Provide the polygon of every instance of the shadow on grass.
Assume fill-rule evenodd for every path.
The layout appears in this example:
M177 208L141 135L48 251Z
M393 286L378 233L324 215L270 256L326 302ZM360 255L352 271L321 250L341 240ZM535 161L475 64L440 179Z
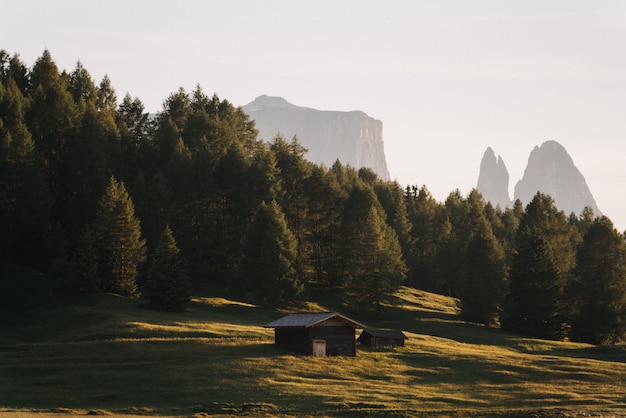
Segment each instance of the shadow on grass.
M164 409L217 402L240 404L248 402L264 402L276 395L262 384L261 365L275 363L282 353L268 343L236 343L199 339L197 340L120 341L49 344L25 346L18 350L0 352L3 361L0 365L0 390L2 407L51 409L59 407L117 409L140 406Z

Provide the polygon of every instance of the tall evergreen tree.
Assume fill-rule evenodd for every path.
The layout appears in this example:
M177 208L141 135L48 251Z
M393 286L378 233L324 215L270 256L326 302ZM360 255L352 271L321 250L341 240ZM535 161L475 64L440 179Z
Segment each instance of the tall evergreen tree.
M289 143L281 135L277 134L270 145L270 148L276 157L277 165L280 171L281 187L282 196L278 199L283 210L290 229L296 237L298 254L296 267L300 276L310 269L310 243L308 237L309 233L306 223L308 212L305 185L307 180L311 173L311 164L304 158L307 151L299 142L295 135Z
M159 310L180 312L187 308L189 301L190 279L187 273L187 268L178 248L172 232L168 224L162 233L157 246L149 261L146 281L143 295L148 298L150 306Z
M580 242L580 237L575 228L569 223L567 218L563 212L558 210L552 198L548 195L538 192L530 203L526 206L525 211L520 220L519 229L522 230L527 228L543 235L553 258L559 271L561 278L561 286L565 286L571 277L571 272L575 265L575 259L576 249Z
M451 232L451 226L442 207L433 197L425 185L418 189L418 186L407 187L405 195L408 217L411 224L411 247L405 254L409 271L409 284L423 290L434 292L438 290L437 283L437 266L438 254Z
M297 245L295 237L289 229L282 210L275 200L269 204L261 203L253 218L244 240L243 257L240 266L239 277L234 289L249 295L255 300L272 307L282 306L299 301L304 297L304 285L295 268L297 252Z
M615 229L611 221L606 216L595 219L588 228L582 243L577 252L577 280L573 287L574 291L574 298L578 300L579 304L573 324L572 337L578 340L596 344L623 342L626 338L626 246L624 240L624 236Z
M394 229L397 235L405 256L410 252L413 246L413 241L411 238L411 230L412 226L409 220L408 215L406 201L404 197L402 189L397 182L386 182L378 181L374 187L377 197L385 212L386 216L386 223Z
M43 269L47 269L51 260L46 257L47 240L53 202L34 143L27 128L23 123L19 123L9 130L4 127L0 116L0 225L2 232L0 236L0 250L3 259Z
M87 103L95 103L96 99L96 88L92 78L80 61L79 61L76 66L75 70L69 75L69 91L77 104L78 104L80 108L84 108Z
M114 117L117 107L117 97L114 89L108 75L105 74L96 92L96 104L98 111L103 113Z
M519 199L513 203L513 208L507 208L500 214L501 224L501 229L494 231L502 246L505 252L507 266L510 266L515 245L515 239L518 229L520 221L524 213L524 207Z
M146 256L145 241L141 236L141 230L139 221L135 216L133 203L127 192L124 184L112 177L101 199L97 212L94 226L96 237L96 245L100 258L101 290L128 296L138 296L137 281L140 266L144 263Z
M545 237L540 231L526 227L518 233L516 248L510 272L510 290L507 296L503 326L507 330L541 338L556 339L562 339L566 334L566 308L563 297L563 289L561 275L556 261Z
M115 132L111 132L102 122L93 102L88 102L85 107L77 134L68 139L68 148L62 186L63 198L57 200L57 204L60 209L60 220L69 234L70 242L74 245L83 227L92 221L102 193L113 173L110 152L110 143L115 141Z
M341 213L346 194L340 187L334 176L326 169L319 166L314 166L305 186L308 193L308 215L305 220L309 233L308 237L310 244L310 257L309 261L312 269L311 274L313 280L319 284L330 286L337 286L340 282L342 269L340 252L342 248L341 225Z
M499 321L506 292L506 279L507 275L504 252L492 231L490 225L484 217L480 217L477 221L477 226L467 245L465 257L465 263L467 267L467 280L461 294L462 315L469 321L478 322L488 326L496 325Z
M386 224L380 212L372 205L364 218L359 219L360 229L350 242L354 250L348 262L348 274L349 278L346 295L346 303L358 310L380 313L384 304L392 301L392 296L406 277L406 266L403 259L400 245L394 230Z
M232 144L226 153L218 161L215 172L215 181L217 185L217 204L215 210L215 229L214 236L216 241L214 255L217 272L221 277L231 277L236 273L242 250L242 238L245 234L254 210L249 206L248 177L250 166L250 161L243 148L240 144Z
M1 82L6 84L10 79L15 83L23 95L26 96L30 87L30 75L29 70L25 64L21 60L17 53L10 57L8 53L4 50L0 50L0 82Z
M512 310L507 313L513 319L509 323L513 329L536 336L559 339L566 336L569 305L567 290L570 284L575 263L575 251L579 237L578 232L568 221L564 213L556 208L553 199L549 196L538 192L527 206L521 218L516 239L516 254L514 253L510 271L510 297L511 303L507 308ZM528 280L531 294L523 294L525 288L520 284L520 280ZM526 320L519 313L527 309L533 309L530 319ZM527 248L534 245L539 249Z
M71 136L75 134L80 115L77 107L71 95L68 91L68 81L60 76L58 69L47 49L34 65L31 73L32 87L32 102L27 115L27 122L34 141L43 158L43 162L51 183L51 189L56 198L60 198L59 186L62 182L63 169L65 169L68 141ZM61 212L61 207L56 209Z

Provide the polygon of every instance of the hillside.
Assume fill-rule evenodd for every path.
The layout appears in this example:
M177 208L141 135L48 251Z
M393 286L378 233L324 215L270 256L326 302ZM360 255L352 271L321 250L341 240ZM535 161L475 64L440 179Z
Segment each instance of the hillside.
M626 353L623 349L530 339L465 323L456 318L456 300L403 287L398 294L399 305L389 309L382 320L373 320L345 312L371 326L403 328L410 339L404 348L382 350L358 348L357 358L316 358L294 355L274 349L272 331L261 326L285 313L215 296L195 296L191 308L183 314L161 313L138 308L138 301L109 295L75 297L13 317L4 316L0 323L0 415L17 416L55 412L55 416L78 414L124 414L174 416L499 416L577 416L603 414L621 415L625 411ZM334 291L317 290L305 310L340 310Z

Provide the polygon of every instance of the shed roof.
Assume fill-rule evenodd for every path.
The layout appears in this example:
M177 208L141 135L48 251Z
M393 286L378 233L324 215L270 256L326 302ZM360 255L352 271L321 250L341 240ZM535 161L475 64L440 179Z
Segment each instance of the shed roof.
M264 325L265 328L308 328L319 324L328 320L338 318L348 326L361 329L366 328L364 325L336 312L324 312L320 313L303 313L291 314Z
M372 336L377 338L400 339L405 340L409 338L399 329L382 329L368 328L363 331L363 333L367 333Z

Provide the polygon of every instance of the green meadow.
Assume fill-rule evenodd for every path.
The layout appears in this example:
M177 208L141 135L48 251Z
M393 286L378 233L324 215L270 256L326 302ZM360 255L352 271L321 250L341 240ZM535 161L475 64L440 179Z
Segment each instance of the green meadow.
M55 417L85 415L210 417L214 416L337 417L488 416L499 417L626 416L626 348L537 340L463 322L458 317L456 300L407 288L399 290L397 306L388 308L381 318L365 318L342 309L334 291L313 291L311 303L298 309L310 311L337 310L370 326L402 328L409 338L404 348L372 349L358 347L356 358L340 357L315 358L284 352L273 347L273 330L261 326L289 312L256 307L224 297L197 296L185 313L162 313L141 308L138 301L104 294L74 297L0 319L0 416Z

